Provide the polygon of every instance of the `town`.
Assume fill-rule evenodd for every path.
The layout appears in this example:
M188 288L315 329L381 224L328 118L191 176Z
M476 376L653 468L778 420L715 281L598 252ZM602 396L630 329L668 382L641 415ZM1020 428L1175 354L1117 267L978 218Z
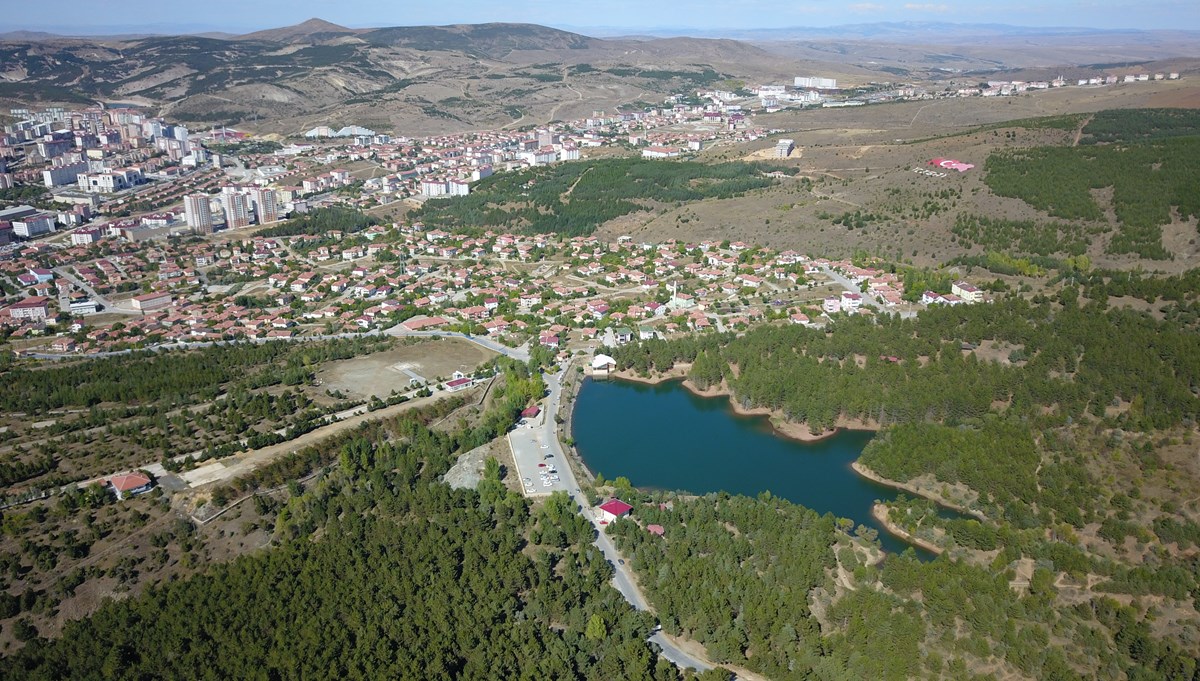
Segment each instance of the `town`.
M983 291L962 280L946 294L920 290L910 302L897 275L877 267L811 257L792 251L772 252L741 243L634 243L630 238L607 244L594 237L559 238L486 232L476 237L425 229L419 224L394 224L289 237L239 236L224 232L230 241L129 241L114 239L56 248L43 243L13 247L0 265L12 288L32 294L8 306L3 320L24 353L99 353L183 343L355 333L401 325L408 331L444 329L491 337L514 347L531 340L558 352L572 340L590 342L610 328L617 343L657 335L734 330L770 320L818 326L834 314L913 313L924 305L982 302ZM99 325L93 319L116 319Z
M6 127L0 150L9 165L2 179L35 199L0 211L0 271L7 304L0 320L19 352L38 357L104 353L168 345L364 333L396 328L410 331L443 329L484 336L514 347L529 343L564 353L571 344L743 329L765 321L820 325L836 314L914 313L926 305L974 303L986 300L979 287L962 280L941 291L907 290L895 267L876 261L832 260L793 251L775 252L743 242L602 242L599 238L427 229L419 222L370 218L302 234L276 229L284 220L332 212L418 207L431 199L469 195L473 184L494 174L572 161L615 146L653 160L673 158L712 146L740 144L783 132L753 127L747 100L769 110L784 101L849 105L832 78L799 77L793 89L771 85L740 93L703 91L669 98L662 108L611 114L521 131L501 130L418 139L397 138L357 126L314 128L286 145L222 127L198 134L132 108L13 110L22 121ZM794 139L778 139L772 155L786 159L795 149Z
M611 333L615 343L635 337L734 330L774 320L818 326L834 314L915 313L923 306L984 301L981 288L963 280L940 291L908 290L888 263L823 259L819 253L774 252L743 242L603 242L594 237L513 234L490 230L456 233L385 218L314 234L270 234L283 220L332 208L370 211L468 195L473 184L491 175L631 151L647 159L667 159L770 137L775 159L793 155L796 141L752 124L755 110L772 111L784 104L840 106L909 98L1007 95L1070 84L1061 78L1049 83L1002 82L933 94L904 87L848 98L829 77L796 77L795 86L761 85L737 93L711 90L670 97L661 108L606 114L524 130L499 130L416 139L395 137L358 126L314 128L287 144L220 127L199 134L129 107L17 110L0 141L0 186L11 197L30 197L0 210L0 285L5 293L2 325L21 352L41 356L101 353L185 343L375 332L401 324L408 330L454 329L517 346L530 341L555 350ZM1174 72L1081 79L1078 87L1103 87L1180 77ZM945 173L913 168L941 178Z

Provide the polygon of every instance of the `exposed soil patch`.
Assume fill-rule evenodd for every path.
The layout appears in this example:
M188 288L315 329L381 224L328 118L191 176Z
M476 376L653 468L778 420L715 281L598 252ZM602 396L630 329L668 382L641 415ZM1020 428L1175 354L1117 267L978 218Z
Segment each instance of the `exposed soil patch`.
M339 391L350 397L367 398L374 396L384 397L393 391L402 392L408 389L410 382L418 377L426 382L434 383L446 380L456 371L470 374L481 364L493 358L496 354L472 343L452 338L422 340L393 350L331 363L316 374L321 390Z

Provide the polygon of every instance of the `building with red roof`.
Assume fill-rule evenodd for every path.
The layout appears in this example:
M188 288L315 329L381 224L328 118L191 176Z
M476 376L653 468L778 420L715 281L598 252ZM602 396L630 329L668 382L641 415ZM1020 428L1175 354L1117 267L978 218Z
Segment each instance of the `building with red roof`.
M468 377L464 377L455 379L445 383L446 390L452 392L464 389L470 386L472 382L472 379Z
M409 319L402 323L402 326L409 331L415 331L443 325L449 323L444 317L427 317L419 319Z
M49 315L49 299L45 297L39 296L27 298L10 306L8 309L9 316L13 319L24 319L32 321L45 320Z
M150 477L140 472L135 472L113 476L108 482L108 484L114 491L118 499L124 499L129 496L143 493L153 488L153 482Z
M632 506L618 499L613 498L603 504L599 508L602 522L607 523L615 521L618 518L628 514L632 510Z

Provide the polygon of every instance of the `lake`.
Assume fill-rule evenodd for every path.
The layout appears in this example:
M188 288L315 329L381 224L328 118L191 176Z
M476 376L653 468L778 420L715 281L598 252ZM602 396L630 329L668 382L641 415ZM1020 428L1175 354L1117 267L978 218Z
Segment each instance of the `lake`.
M803 443L776 434L766 416L743 416L734 413L726 397L702 397L691 393L677 380L652 385L616 380L588 380L581 389L573 413L573 438L588 469L611 480L622 475L638 488L677 490L698 494L722 491L754 497L765 491L824 514L828 512L877 529L884 550L900 553L910 545L887 533L870 514L875 500L893 500L898 492L858 476L850 467L874 434L860 431L845 431L816 443ZM933 555L916 548L923 559Z

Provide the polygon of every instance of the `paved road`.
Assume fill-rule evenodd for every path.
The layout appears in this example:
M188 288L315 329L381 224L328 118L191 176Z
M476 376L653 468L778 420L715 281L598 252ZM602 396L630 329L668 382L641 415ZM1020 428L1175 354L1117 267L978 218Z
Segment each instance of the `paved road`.
M141 315L140 311L117 307L110 301L106 298L100 295L91 287L83 281L70 273L66 267L58 267L53 270L57 275L62 277L86 293L95 302L103 307L105 312L112 312L131 315Z
M648 640L658 645L661 650L660 654L666 659L682 669L690 667L702 672L713 668L712 666L690 655L669 640L659 631L650 636Z
M822 272L847 291L855 293L861 293L859 286L855 284L847 277L825 266L819 266ZM862 294L862 300L865 305L878 309L882 309L879 303L871 296L867 294Z
M580 507L583 514L593 525L596 531L595 545L614 568L613 585L629 603L639 610L646 611L650 609L634 578L631 566L626 562L604 530L597 515L581 492L574 473L561 446L554 417L558 412L561 399L561 378L572 367L569 361L559 374L546 376L546 384L550 393L546 403L545 418L540 428L540 439L549 445L549 450L571 497ZM713 668L708 663L693 656L671 643L659 631L648 639L661 647L663 657L682 668L690 667L703 671Z
M520 361L528 361L530 357L528 343L518 348L511 348L488 338L471 335L457 332L433 330L429 331L410 331L399 325L386 329L383 333L399 337L443 337L460 338L485 348Z

